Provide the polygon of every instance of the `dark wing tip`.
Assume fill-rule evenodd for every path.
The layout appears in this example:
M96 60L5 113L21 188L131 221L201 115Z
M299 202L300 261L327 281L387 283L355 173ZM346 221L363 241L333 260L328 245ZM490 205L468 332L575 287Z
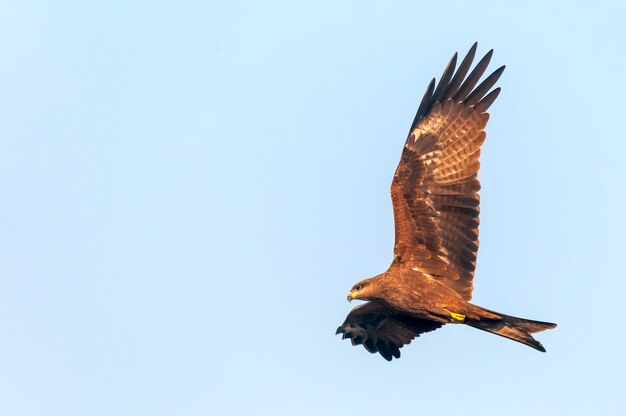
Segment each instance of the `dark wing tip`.
M383 347L384 348L378 348L378 351L383 358L388 361L392 361L393 356L391 352L387 349Z
M455 94L465 77L474 59L476 52L478 43L476 41L469 50L449 84L444 95L442 99L445 100L450 99Z
M493 53L493 49L491 49L478 63L474 68L470 74L465 80L457 92L454 94L453 98L457 101L461 102L465 101L466 97L471 93L474 87L485 71L491 60Z
M486 78L478 87L474 88L486 70L493 55L494 49L490 49L476 65L470 74L466 77L474 59L479 42L475 42L470 49L456 71L455 70L458 54L455 52L445 69L438 84L435 83L435 77L431 80L421 101L417 112L410 129L409 134L415 129L421 118L425 117L435 103L451 99L461 102L468 106L474 107L478 112L485 112L497 97L500 91L499 87L490 92L489 91L499 79L506 66L501 66Z
M506 67L503 65L486 78L479 86L474 89L464 101L466 105L471 106L475 105L478 101L482 99L489 90L493 87L500 77Z
M363 345L365 349L369 352L373 354L377 352L378 352L378 350L375 343L373 339L367 338L363 341Z
M475 110L479 112L479 113L483 113L487 111L487 110L495 100L501 91L501 90L500 86L492 91L480 101L474 105Z
M431 99L431 103L435 103L440 101L446 91L449 84L456 68L456 65L458 54L459 53L455 52L452 57L445 69L442 75L434 93Z
M410 134L416 126L420 118L426 114L432 103L432 98L434 90L435 84L435 79L434 77L428 85L413 121L409 133Z

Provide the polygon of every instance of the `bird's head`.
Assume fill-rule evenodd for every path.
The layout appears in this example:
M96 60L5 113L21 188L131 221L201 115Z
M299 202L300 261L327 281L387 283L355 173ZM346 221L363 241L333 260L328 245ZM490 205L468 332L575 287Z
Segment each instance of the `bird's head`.
M351 289L348 294L347 299L349 303L352 299L364 300L369 300L376 292L375 286L372 281L372 279L365 279L355 284Z

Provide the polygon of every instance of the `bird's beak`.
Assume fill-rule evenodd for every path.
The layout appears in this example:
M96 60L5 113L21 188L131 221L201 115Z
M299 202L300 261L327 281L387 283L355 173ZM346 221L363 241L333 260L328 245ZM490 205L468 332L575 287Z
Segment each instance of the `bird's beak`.
M350 302L354 299L353 294L354 293L350 292L349 293L347 296L347 301Z

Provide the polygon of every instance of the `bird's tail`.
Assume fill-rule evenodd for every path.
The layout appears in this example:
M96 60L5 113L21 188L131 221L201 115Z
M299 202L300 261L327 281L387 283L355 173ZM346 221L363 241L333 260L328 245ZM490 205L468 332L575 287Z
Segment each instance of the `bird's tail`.
M542 344L533 338L531 334L554 328L558 325L554 323L544 322L525 319L514 317L491 311L484 310L497 315L502 319L494 320L490 319L476 320L469 320L465 323L471 326L524 344L542 352L546 352Z

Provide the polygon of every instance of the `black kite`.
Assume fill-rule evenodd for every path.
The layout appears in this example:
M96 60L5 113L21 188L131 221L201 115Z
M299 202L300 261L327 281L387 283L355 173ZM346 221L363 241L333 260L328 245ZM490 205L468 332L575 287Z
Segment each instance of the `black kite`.
M337 332L350 339L354 345L362 344L371 353L379 352L386 360L400 357L400 348L422 333L433 331L448 323L464 324L514 340L545 353L544 347L530 335L553 327L557 324L522 319L489 310L470 303L478 248L479 194L480 185L478 178L480 148L486 137L484 129L489 117L487 110L499 94L500 87L490 91L504 70L503 65L475 87L488 66L493 50L489 51L466 78L478 45L474 44L455 73L457 57L455 52L435 89L435 78L430 82L410 129L391 187L395 226L394 259L386 273L359 282L353 286L347 300L358 299L370 301L353 309Z

